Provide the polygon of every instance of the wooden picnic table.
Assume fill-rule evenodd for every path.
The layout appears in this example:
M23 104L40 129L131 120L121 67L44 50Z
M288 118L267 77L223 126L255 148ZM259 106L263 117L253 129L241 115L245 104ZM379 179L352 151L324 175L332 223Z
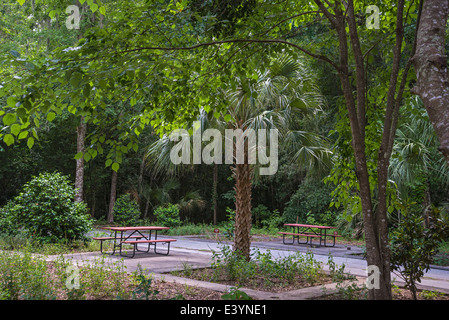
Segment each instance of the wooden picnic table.
M299 245L300 244L306 244L310 243L310 247L314 244L312 242L313 238L319 238L320 242L320 247L324 242L324 246L329 247L335 246L335 241L336 237L340 237L336 231L331 234L327 234L327 231L331 229L336 229L336 227L328 226L313 225L293 223L288 223L283 225L285 226L293 228L293 232L277 232L283 235L283 244L294 244L296 238ZM329 236L333 238L333 245L327 245L326 240ZM292 236L292 243L285 242L285 236ZM306 242L300 242L299 239L301 237L306 237Z
M101 229L112 231L114 232L114 236L100 237L93 237L93 239L101 241L100 248L101 253L103 253L103 241L113 241L113 250L111 255L115 254L117 248L119 248L119 255L134 258L136 251L148 253L151 245L154 245L154 253L168 255L170 250L170 243L176 241L176 239L157 239L157 232L163 230L168 230L170 227L154 226L133 226L131 227L102 227ZM123 244L129 244L133 246L133 252L131 256L127 255L122 252ZM161 253L157 252L157 243L168 244L166 253ZM138 244L147 244L148 246L147 250L138 250ZM144 233L146 231L150 232L148 234ZM154 230L154 236L152 235Z

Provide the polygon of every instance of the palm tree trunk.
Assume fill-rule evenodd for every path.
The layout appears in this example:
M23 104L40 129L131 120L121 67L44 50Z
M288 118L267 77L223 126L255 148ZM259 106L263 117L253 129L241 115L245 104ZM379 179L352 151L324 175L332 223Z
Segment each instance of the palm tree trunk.
M241 253L248 261L250 257L250 242L251 220L251 207L252 169L248 163L236 164L233 170L236 183L235 184L235 205L236 207L235 216L234 251Z

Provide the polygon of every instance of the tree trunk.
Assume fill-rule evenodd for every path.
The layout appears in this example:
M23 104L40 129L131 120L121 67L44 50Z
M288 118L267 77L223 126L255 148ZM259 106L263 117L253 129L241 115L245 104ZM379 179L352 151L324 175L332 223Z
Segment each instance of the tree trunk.
M108 213L107 222L109 223L113 223L113 209L115 202L116 198L117 182L117 178L118 174L116 171L112 170L111 190L110 197L109 209Z
M75 201L79 202L83 201L84 183L84 157L80 157L80 158L76 160L75 188L78 190L75 196ZM84 152L84 143L86 132L86 128L87 126L85 122L83 116L80 120L80 124L77 128L77 152Z
M233 170L236 183L235 184L235 219L234 242L234 251L241 253L248 261L250 257L250 247L251 239L250 241L251 221L251 207L252 169L248 163L236 164Z
M218 204L217 200L218 196L217 192L218 176L218 166L215 162L214 164L213 175L213 192L212 196L213 202L213 224L216 225L217 225L217 218Z
M413 58L413 63L415 68L417 81L415 86L412 91L420 96L426 109L439 141L439 149L449 164L449 88L447 64L447 58L445 54L445 32L449 9L449 5L447 0L426 0L423 4L422 14L419 22L416 52Z
M369 289L369 298L379 300L391 300L391 278L390 255L388 237L387 210L387 199L388 167L397 125L398 114L407 75L411 62L406 63L399 88L398 85L402 44L404 34L403 27L404 0L400 0L397 5L396 24L395 34L396 40L393 50L393 56L392 67L387 95L387 99L382 140L378 153L377 170L378 205L374 213L370 189L376 187L370 182L371 177L368 168L365 146L366 114L366 100L367 92L365 75L364 56L362 51L358 34L353 1L336 2L333 7L334 13L330 12L321 0L314 0L320 9L336 30L339 44L339 62L336 67L339 75L348 112L348 117L350 122L356 170L360 192L360 197L364 222L364 230L366 242L367 264L378 267L379 271L379 287ZM350 43L355 65L355 82L356 88L355 95L349 70L349 48L348 43Z

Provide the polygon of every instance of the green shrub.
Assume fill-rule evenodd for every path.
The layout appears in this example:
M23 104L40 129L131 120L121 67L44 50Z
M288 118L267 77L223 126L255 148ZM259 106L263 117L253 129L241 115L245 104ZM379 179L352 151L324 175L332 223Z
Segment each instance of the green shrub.
M403 215L398 227L390 234L391 264L392 268L405 282L405 288L409 289L416 301L417 297L417 283L421 282L421 279L428 270L435 254L437 253L439 245L447 238L449 227L447 221L442 220L430 215L430 225L426 228L421 214L417 214L410 210L404 205Z
M126 226L135 225L140 217L141 212L138 203L127 194L122 194L116 201L113 208L114 222L120 225Z
M87 213L86 203L73 201L77 190L71 184L67 177L56 172L41 174L25 184L20 194L10 201L0 211L0 232L15 234L19 232L24 232L40 242L57 242L62 239L76 240L77 239L83 239L86 232L90 230L92 223L90 216Z
M329 206L332 200L331 194L332 186L327 185L320 181L304 181L299 187L295 194L292 195L283 213L284 222L291 223L295 223L298 216L299 223L309 223L313 222L319 224L334 225L337 219L337 214L329 211Z
M168 204L164 206L158 206L154 212L154 214L156 218L156 223L161 226L168 227L176 227L181 225L180 215L179 212L179 208L177 205L168 203L170 204Z

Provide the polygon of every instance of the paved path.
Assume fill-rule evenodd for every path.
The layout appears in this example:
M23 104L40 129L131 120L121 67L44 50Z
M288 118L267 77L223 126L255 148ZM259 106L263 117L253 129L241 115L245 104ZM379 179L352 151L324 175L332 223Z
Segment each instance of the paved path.
M277 241L253 241L252 248L257 247L262 252L269 249L275 258L277 256L282 257L299 251L303 252L312 251L315 259L323 263L323 268L328 271L328 257L331 253L334 262L338 265L345 264L345 271L356 276L363 277L367 277L367 262L363 258L363 253L362 249L356 246L350 246L338 244L334 247L327 248L323 247L316 248L312 248L308 245L284 245L281 239ZM425 289L437 289L443 292L449 293L449 267L444 267L432 266L430 270L425 274L419 286ZM220 245L215 242L182 237L181 236L179 241L175 242L173 248L189 250L195 249L204 252L208 252L205 250L219 250ZM398 276L392 273L392 279L400 284L403 283Z
M156 278L162 278L166 281L175 281L225 292L229 288L223 285L213 284L206 282L190 280L173 276L165 273L175 270L182 270L187 266L195 268L209 267L213 251L220 251L221 246L233 244L219 243L215 241L200 239L190 236L169 236L178 240L171 243L170 254L166 256L153 254L151 250L149 254L136 253L135 258L125 258L107 255L102 256L111 263L121 260L127 266L127 271L132 272L141 267ZM362 255L362 251L359 247L339 244L332 248L312 248L308 245L284 245L280 239L275 241L256 241L252 242L252 248L257 248L263 253L269 249L274 258L281 257L296 253L298 251L303 252L312 251L315 259L323 263L323 269L328 270L328 257L331 252L334 262L339 266L345 264L345 271L358 277L361 284L365 281L367 264ZM423 278L420 287L424 289L433 290L449 293L449 268L435 268L428 271ZM282 294L276 294L251 290L246 290L250 295L263 299L305 299L321 292L321 287L316 287L311 289L292 291ZM100 252L66 255L81 263L88 263L101 258ZM392 279L400 280L393 274Z

